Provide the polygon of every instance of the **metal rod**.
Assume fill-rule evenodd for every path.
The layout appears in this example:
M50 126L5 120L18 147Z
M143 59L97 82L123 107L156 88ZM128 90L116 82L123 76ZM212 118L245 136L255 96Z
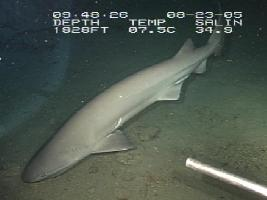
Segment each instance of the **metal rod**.
M221 169L218 169L202 163L201 162L191 158L187 158L186 163L186 167L190 168L194 170L202 173L220 180L248 191L256 193L264 197L267 197L267 187L262 185L260 185L247 179L237 176L231 173L229 173Z

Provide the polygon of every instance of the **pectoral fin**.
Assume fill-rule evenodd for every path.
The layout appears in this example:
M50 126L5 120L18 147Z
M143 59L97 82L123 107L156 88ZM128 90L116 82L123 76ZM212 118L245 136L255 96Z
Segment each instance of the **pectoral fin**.
M96 146L93 153L104 153L108 152L121 151L128 150L134 148L125 135L119 130L115 130L115 131L108 135L99 142Z

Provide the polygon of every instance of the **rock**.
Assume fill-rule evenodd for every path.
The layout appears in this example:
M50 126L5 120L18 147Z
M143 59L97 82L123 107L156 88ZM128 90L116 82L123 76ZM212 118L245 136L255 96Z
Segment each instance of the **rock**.
M146 142L151 141L159 137L159 135L161 131L161 129L160 128L155 126L151 127L145 127L141 126L136 129L136 134L138 138L141 142Z
M90 166L88 171L90 175L91 174L95 174L99 171L98 167L94 166Z
M135 156L133 154L129 153L120 153L122 154L118 154L117 159L118 162L125 165L129 165L133 163L135 160Z

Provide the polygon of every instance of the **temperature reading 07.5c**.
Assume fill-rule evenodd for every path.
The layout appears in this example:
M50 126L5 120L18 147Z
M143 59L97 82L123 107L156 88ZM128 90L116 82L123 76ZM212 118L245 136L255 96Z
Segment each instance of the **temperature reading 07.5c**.
M166 19L162 19L129 19L130 25L128 31L133 34L138 33L142 33L140 34L147 33L151 34L156 33L174 33L176 32L176 28L173 26L167 26L165 25L166 21Z

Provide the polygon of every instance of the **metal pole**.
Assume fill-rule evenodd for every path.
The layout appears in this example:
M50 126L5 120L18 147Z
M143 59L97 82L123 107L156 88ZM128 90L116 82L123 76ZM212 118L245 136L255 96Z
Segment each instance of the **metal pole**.
M262 185L260 185L247 179L237 176L231 173L229 173L221 169L218 169L202 163L201 162L191 158L187 158L186 163L186 167L190 168L194 170L202 173L220 180L248 191L256 193L264 197L267 197L267 187Z

